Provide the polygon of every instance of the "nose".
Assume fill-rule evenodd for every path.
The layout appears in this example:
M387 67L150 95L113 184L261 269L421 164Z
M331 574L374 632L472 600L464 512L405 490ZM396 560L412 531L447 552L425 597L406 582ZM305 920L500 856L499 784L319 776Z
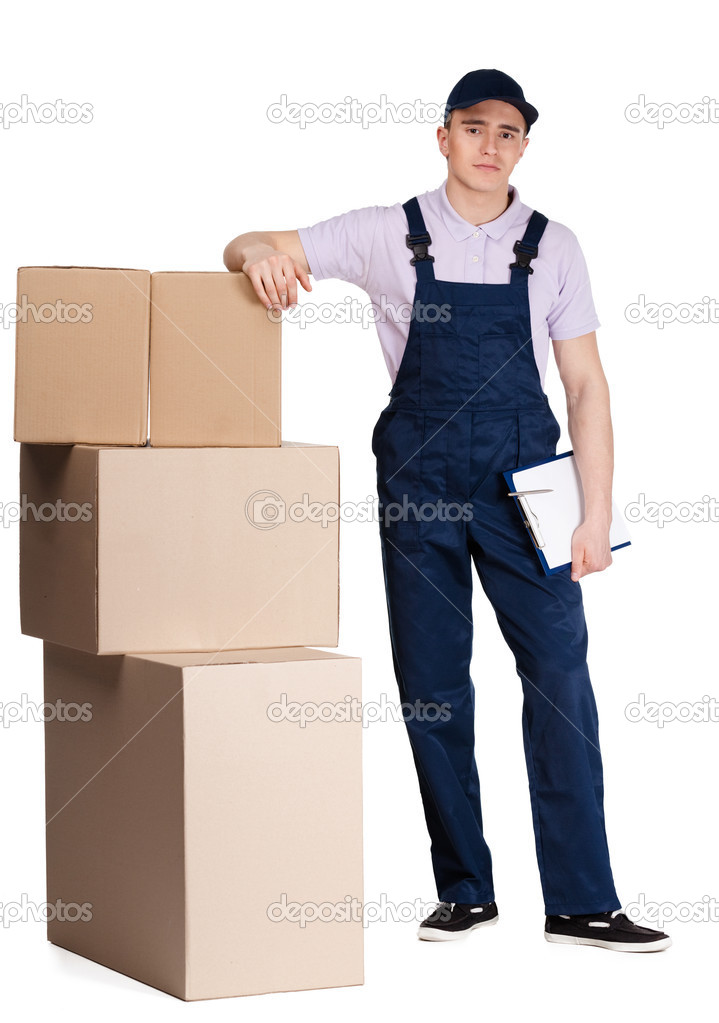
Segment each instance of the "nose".
M495 137L492 132L488 132L482 137L481 148L481 153L489 155L496 155L497 151L497 146Z

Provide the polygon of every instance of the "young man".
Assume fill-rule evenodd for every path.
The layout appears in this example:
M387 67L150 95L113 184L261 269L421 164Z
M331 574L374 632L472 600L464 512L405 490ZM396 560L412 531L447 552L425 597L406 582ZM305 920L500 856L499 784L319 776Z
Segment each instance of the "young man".
M495 69L467 73L451 91L437 136L448 177L440 188L393 206L360 208L296 231L242 234L226 246L226 268L245 271L267 309L297 304L297 281L310 292L310 278L340 278L364 289L378 308L413 308L413 317L380 318L377 327L393 386L372 437L380 502L380 534L394 667L402 703L452 707L445 716L418 714L406 722L431 843L431 854L440 905L419 927L420 939L453 939L497 921L490 852L483 837L478 774L474 754L474 687L468 672L472 651L472 562L515 659L524 694L522 723L538 863L544 898L546 940L629 951L660 950L672 944L666 933L634 925L623 913L614 886L605 831L597 711L586 662L587 634L579 579L609 566L613 445L608 389L596 345L596 317L584 258L573 232L523 205L508 178L528 147L528 131L539 115L514 79ZM550 340L567 397L569 431L584 491L586 516L573 535L571 569L546 577L502 477L503 470L554 455L561 430L542 388ZM463 517L438 513L443 502L466 509Z

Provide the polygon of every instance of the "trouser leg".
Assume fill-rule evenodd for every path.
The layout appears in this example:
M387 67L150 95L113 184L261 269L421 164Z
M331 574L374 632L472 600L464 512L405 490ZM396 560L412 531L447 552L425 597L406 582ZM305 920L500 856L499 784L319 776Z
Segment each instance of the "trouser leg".
M522 724L539 869L547 914L593 913L620 908L611 872L603 807L603 774L598 732L598 714L586 660L588 640L580 585L570 579L569 570L546 577L501 476L492 472L473 496L475 511L470 528L472 554L482 586L494 608L501 631L514 655L524 694Z
M430 835L432 862L439 900L476 903L494 901L491 855L483 836L479 781L474 752L475 691L469 672L472 648L472 564L463 530L455 527L452 537L434 537L424 522L422 539L389 528L381 530L383 564L394 668L401 699L406 708L406 725L417 773L427 827Z

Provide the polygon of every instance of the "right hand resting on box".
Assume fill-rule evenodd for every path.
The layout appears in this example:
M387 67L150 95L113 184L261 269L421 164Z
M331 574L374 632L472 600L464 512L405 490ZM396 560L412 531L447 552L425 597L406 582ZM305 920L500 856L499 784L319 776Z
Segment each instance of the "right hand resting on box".
M224 255L224 262L229 270L242 270L249 278L259 299L267 309L276 308L284 309L297 304L297 280L308 293L312 288L309 276L310 270L297 230L272 234L255 232L239 236L227 245Z

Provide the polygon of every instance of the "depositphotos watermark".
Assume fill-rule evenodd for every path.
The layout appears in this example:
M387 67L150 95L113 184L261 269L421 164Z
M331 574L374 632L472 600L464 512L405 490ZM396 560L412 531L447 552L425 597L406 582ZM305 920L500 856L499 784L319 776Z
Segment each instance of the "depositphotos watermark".
M7 129L12 125L20 123L28 123L43 124L56 123L65 124L90 123L93 118L93 106L89 103L66 102L60 99L53 101L44 101L39 103L28 100L28 94L22 94L19 102L12 102L0 103L0 122L3 128Z
M77 904L72 902L66 903L59 899L52 903L37 903L29 901L27 892L20 895L20 902L15 901L0 903L0 920L4 929L16 923L33 921L37 923L58 920L68 922L86 922L92 919L92 903Z
M266 310L267 318L274 323L297 324L301 330L316 324L360 324L364 328L370 328L380 322L409 323L413 320L424 323L450 322L452 304L409 302L393 303L387 300L387 296L381 295L378 302L367 302L355 297L346 296L342 302L317 303L306 300L293 306L284 309L273 306Z
M637 700L625 706L625 718L632 723L643 722L655 723L660 729L669 722L694 723L719 723L719 703L716 698L706 695L693 702L683 701L676 703L669 701L646 701L645 693L639 693Z
M473 516L473 507L470 501L460 504L445 501L441 498L434 502L412 503L405 494L402 502L386 502L379 511L379 499L369 494L365 502L310 502L308 493L304 493L301 500L287 505L278 493L270 490L258 490L249 496L245 504L245 514L249 522L258 529L268 530L288 521L308 521L320 522L323 528L334 522L378 522L382 520L386 524L401 521L469 521Z
M381 94L378 101L365 102L350 96L345 96L343 100L332 102L311 102L289 101L287 94L282 93L278 101L268 105L266 116L273 124L288 123L304 129L310 124L360 124L364 130L374 124L391 122L396 124L421 123L441 123L444 115L445 103L432 103L419 99L395 102L389 101L386 94Z
M54 323L68 324L89 323L93 320L93 304L88 302L83 304L68 302L58 299L53 302L48 301L39 304L29 301L27 295L22 294L17 302L0 304L0 316L3 328L7 328L20 322L25 323L45 324Z
M91 521L93 516L93 504L87 501L81 505L74 502L65 502L58 498L55 502L45 502L39 505L34 502L27 500L27 495L22 493L20 502L10 502L0 503L0 521L5 529L17 521L27 521L31 518L38 522L64 522Z
M646 901L644 893L640 893L636 902L630 903L624 908L625 915L634 922L644 921L651 926L657 926L660 930L668 923L672 922L687 923L714 923L719 921L719 906L716 897L705 895L699 900L694 902L684 901L675 903L670 901L658 902Z
M297 924L303 929L308 923L323 922L362 922L363 928L374 922L411 922L423 919L438 906L436 902L426 903L419 899L409 902L396 903L388 900L385 893L381 893L379 901L362 902L359 898L347 894L341 902L288 902L287 893L282 892L279 900L269 905L267 909L267 916L271 922L288 922ZM448 918L450 910L443 908L438 914L438 918Z
M719 324L719 301L709 296L703 296L700 301L675 303L665 302L646 302L645 295L640 294L637 301L625 306L625 319L631 324L646 323L654 325L659 329L663 329L667 324L678 323L682 325L695 324Z
M4 729L15 723L33 721L38 722L47 722L55 720L65 722L88 721L92 719L92 703L79 704L75 703L66 703L60 699L52 703L36 703L29 698L29 694L22 693L19 701L0 703L0 723Z
M268 705L267 716L272 722L284 721L296 723L303 729L310 722L361 722L363 728L374 722L419 720L431 722L448 720L452 717L450 703L423 702L418 699L411 703L390 703L382 693L379 703L370 701L364 703L348 694L338 702L288 701L288 693L282 693L279 700Z
M719 522L719 505L716 498L706 495L694 502L646 501L644 493L639 493L637 501L631 502L624 507L624 514L627 520L634 523L642 521L655 524L661 528L667 523L675 521L683 523L690 522Z
M668 102L647 102L645 94L640 94L637 100L629 104L625 109L625 117L631 124L644 123L652 124L662 130L666 124L675 122L683 124L719 123L719 102L714 98L705 95L700 101L672 103Z

